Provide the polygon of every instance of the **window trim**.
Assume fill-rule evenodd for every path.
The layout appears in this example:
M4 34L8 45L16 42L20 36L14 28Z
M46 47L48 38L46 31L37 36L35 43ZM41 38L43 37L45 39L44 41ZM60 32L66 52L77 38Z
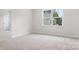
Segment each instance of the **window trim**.
M53 9L44 9L42 10L42 24L43 26L56 26L56 27L63 27L63 17L64 17L64 14L63 15L62 17L52 17ZM54 18L62 18L62 25L53 25L53 22L50 25L46 25L44 24L44 18L51 18L51 21L53 21L54 20ZM51 17L44 17L44 13L43 13L45 10L51 10ZM62 9L62 10L64 10ZM63 13L65 13L63 12Z

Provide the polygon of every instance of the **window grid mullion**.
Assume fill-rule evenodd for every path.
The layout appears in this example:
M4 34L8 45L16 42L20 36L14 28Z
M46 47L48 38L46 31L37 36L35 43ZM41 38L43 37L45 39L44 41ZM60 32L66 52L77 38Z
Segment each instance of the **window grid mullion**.
M51 25L53 25L53 10L51 8Z

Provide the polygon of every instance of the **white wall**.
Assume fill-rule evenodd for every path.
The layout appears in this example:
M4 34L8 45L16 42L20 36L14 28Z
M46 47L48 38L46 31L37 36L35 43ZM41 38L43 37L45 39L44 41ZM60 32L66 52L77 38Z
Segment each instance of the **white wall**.
M3 17L4 16L0 15L0 32L3 31Z
M79 10L77 9L64 9L64 13L63 26L42 26L42 10L40 9L36 9L38 10L34 10L32 11L33 19L32 31L33 30L32 32L35 33L47 34L56 35L62 36L73 37L79 38Z
M21 9L16 10L18 9L14 10L11 10L11 19L12 25L11 23L12 27L11 25L12 29L11 27L12 33L12 37L22 36L23 35L31 33L31 30L32 26L31 28L32 24L32 10L28 9L23 10L25 9L21 10Z

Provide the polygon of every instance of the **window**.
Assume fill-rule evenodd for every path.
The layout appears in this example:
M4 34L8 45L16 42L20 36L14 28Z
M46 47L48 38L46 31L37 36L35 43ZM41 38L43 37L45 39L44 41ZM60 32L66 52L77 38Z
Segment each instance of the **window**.
M51 10L45 10L43 11L44 21L44 25L50 25L51 23Z
M11 29L11 24L10 15L9 11L3 15L4 17L4 30L6 31L10 31Z
M50 10L43 10L43 24L46 25L56 25L61 26L62 24L63 14L63 10L61 9L54 9Z

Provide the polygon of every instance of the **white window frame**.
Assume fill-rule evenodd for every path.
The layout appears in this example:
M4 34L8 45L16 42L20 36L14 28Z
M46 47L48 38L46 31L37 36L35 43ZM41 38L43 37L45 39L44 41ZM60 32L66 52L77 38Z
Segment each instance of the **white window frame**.
M62 27L63 25L63 17L62 15L62 25L53 25L53 21L50 25L45 25L44 22L44 17L45 19L43 12L46 10L51 10L51 18L50 16L52 22L54 19L55 18L61 18L61 17L54 17L52 16L53 10L54 9L43 9L42 12L42 25L45 26L55 26ZM50 18L48 17L47 17L45 18Z

